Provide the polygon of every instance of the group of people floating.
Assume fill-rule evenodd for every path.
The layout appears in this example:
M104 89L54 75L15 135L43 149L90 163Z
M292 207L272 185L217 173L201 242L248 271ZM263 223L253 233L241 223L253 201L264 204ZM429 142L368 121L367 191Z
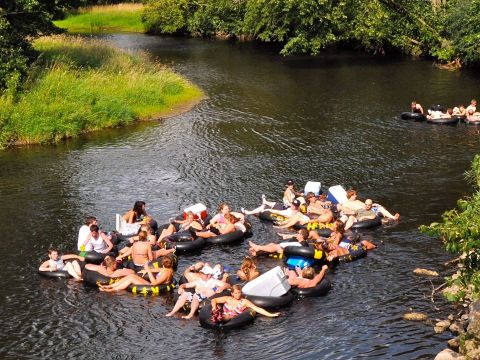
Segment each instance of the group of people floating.
M233 275L240 282L246 283L260 276L256 264L262 254L281 254L288 246L299 246L312 247L323 254L320 270L317 274L313 266L285 268L284 272L290 285L302 289L307 289L316 286L324 279L329 264L337 258L347 255L355 247L370 250L376 247L373 243L346 233L355 223L380 217L385 221L397 221L401 215L391 213L382 206L369 199L358 201L356 189L349 189L346 193L347 200L337 205L326 199L325 194L315 195L312 191L306 194L296 191L292 180L288 180L281 202L268 201L263 194L260 206L252 210L242 209L234 213L226 202L218 205L218 213L208 221L192 212L187 212L183 218L172 219L161 227L147 214L144 201L137 201L132 209L123 215L122 220L139 230L127 236L114 232L106 234L100 230L96 218L92 216L87 217L78 234L77 247L79 253L60 256L56 249L48 249L48 260L42 263L39 269L40 273L63 271L81 282L85 271L95 272L112 280L107 284L97 284L101 292L116 292L133 286L173 284L177 260L174 247L167 246L175 233L190 233L192 241L197 238L210 238L238 231L246 232L250 226L247 217L253 215L270 214L276 222L274 227L286 231L278 234L283 242L259 245L249 240L249 252L236 272L229 274L221 264L211 265L205 262L198 262L186 268L182 274L183 282L178 289L179 296L172 310L165 315L172 316L190 303L189 313L181 317L191 319L204 300L212 298L212 321L225 323L248 308L269 317L279 316L258 306L243 296L241 286L228 280ZM101 264L84 263L84 256L90 252L105 255ZM227 296L215 297L228 289L232 291ZM328 229L329 234L321 233L316 228Z
M411 112L424 115L428 119L448 119L454 117L458 117L463 118L465 122L480 122L480 112L477 112L477 99L472 99L467 107L462 104L453 107L445 108L441 106L433 106L425 112L421 104L415 101L411 101Z

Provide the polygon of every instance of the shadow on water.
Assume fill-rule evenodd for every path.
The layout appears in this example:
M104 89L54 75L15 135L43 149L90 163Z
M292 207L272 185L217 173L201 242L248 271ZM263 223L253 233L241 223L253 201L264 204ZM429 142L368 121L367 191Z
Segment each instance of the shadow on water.
M199 358L229 358L233 356L253 358L306 359L396 358L428 359L444 347L449 334L435 335L430 324L404 322L401 315L410 309L427 313L433 319L447 315L449 308L439 312L429 298L432 287L428 279L414 277L412 271L416 266L444 271L440 264L450 258L438 241L418 233L417 226L439 219L442 212L454 206L458 198L472 191L462 177L478 147L478 129L460 124L455 127L440 127L400 120L398 116L414 97L424 105L467 103L477 90L479 73L471 70L454 73L440 71L426 61L396 57L376 58L349 52L330 52L314 58L281 58L274 49L248 44L123 34L106 36L112 43L132 51L144 50L201 86L210 97L189 113L161 121L98 132L57 145L15 149L0 153L0 223L3 234L0 249L5 265L0 271L6 285L0 289L0 319L5 326L0 336L0 355L5 358L81 357L131 359L177 358L187 353ZM253 327L221 334L199 328L198 322L163 317L173 304L172 297L146 298L125 293L107 295L74 282L38 278L36 269L51 244L66 252L73 249L79 227L85 215L96 214L105 230L113 229L115 214L128 210L138 198L147 200L147 209L161 224L190 204L204 202L212 214L220 201L228 201L234 209L257 207L262 193L273 199L280 198L283 184L291 177L299 184L316 179L327 185L342 184L359 188L362 198L370 197L403 216L400 222L363 234L380 246L363 259L336 267L329 276L334 288L323 298L297 300L276 319L257 317ZM197 254L180 258L179 270L198 260L221 263L236 270L247 252L248 241L233 247L210 247ZM272 226L253 218L254 242L263 243L278 240ZM260 259L259 268L263 271L283 263L273 259ZM441 278L432 280L435 286L442 282Z

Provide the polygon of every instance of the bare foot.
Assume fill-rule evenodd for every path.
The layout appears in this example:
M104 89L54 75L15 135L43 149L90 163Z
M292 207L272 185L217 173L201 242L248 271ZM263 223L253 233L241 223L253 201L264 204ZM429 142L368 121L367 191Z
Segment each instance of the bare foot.
M256 252L253 248L249 248L249 253L253 256L255 257L256 256Z
M400 218L400 214L398 213L397 212L394 216L394 219L397 220Z
M187 320L192 318L194 316L192 315L186 315L181 317L183 318L181 319L187 319Z
M170 317L174 314L170 312L171 313L168 313L164 316L169 317Z

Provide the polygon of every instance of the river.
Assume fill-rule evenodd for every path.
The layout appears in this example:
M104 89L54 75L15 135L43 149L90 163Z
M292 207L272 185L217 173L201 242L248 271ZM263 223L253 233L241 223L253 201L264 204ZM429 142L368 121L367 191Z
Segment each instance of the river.
M352 52L334 51L314 58L304 57L282 58L276 50L251 43L237 44L229 42L134 35L108 35L107 40L130 51L141 50L173 68L204 89L209 98L189 112L160 122L145 123L123 129L105 130L55 146L17 148L0 153L0 226L2 233L0 248L4 261L0 274L3 284L0 290L0 358L107 358L112 359L205 358L352 359L429 359L445 347L450 334L435 335L430 324L403 321L402 314L411 310L427 313L432 320L448 314L441 297L430 303L431 281L412 275L417 266L445 272L441 264L451 258L437 240L418 233L417 226L438 220L442 212L455 206L457 198L472 192L463 176L478 148L478 129L460 124L454 127L401 121L398 116L414 98L427 108L431 104L466 104L477 95L480 73L473 71L451 72L438 70L428 61L395 56L376 58ZM35 270L51 244L66 252L73 250L79 228L85 215L97 215L104 229L113 229L115 213L124 213L139 199L147 201L147 209L161 224L190 204L204 202L212 214L220 201L228 201L234 209L256 207L265 193L268 198L280 198L284 182L291 177L302 187L309 180L359 189L361 198L370 197L402 215L399 222L363 234L379 246L360 261L339 265L328 274L334 286L326 297L297 300L274 319L257 316L253 326L223 334L200 328L197 320L168 319L164 316L173 303L171 297L146 297L126 293L104 294L75 282L40 278ZM200 255L180 257L180 271L199 258L237 268L248 248L246 241L237 246L205 248ZM252 218L255 242L265 243L277 239L271 226ZM279 264L275 259L261 259L259 265L262 271ZM443 279L434 279L432 284L439 285Z

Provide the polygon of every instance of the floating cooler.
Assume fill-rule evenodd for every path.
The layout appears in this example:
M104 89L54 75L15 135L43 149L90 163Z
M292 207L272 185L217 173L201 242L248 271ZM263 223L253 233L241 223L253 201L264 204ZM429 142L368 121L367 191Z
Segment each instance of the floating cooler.
M287 259L286 263L289 269L295 269L297 266L302 269L306 267L312 266L314 264L314 260L312 259L308 259L303 257L297 256L292 256Z
M333 186L328 189L327 200L328 200L335 204L341 204L347 201L347 198L345 189L340 185L335 185L337 186Z
M304 191L305 196L308 192L313 192L317 197L320 193L321 189L321 183L319 182L308 181L305 186Z
M280 266L278 266L261 275L257 278L249 282L242 288L242 292L246 295L265 296L279 297L285 294L289 291L291 287L285 275Z
M196 204L188 207L184 209L183 216L184 220L185 219L187 218L187 214L190 210L194 215L195 219L198 220L200 219L205 220L207 216L207 209L205 205L201 203Z

